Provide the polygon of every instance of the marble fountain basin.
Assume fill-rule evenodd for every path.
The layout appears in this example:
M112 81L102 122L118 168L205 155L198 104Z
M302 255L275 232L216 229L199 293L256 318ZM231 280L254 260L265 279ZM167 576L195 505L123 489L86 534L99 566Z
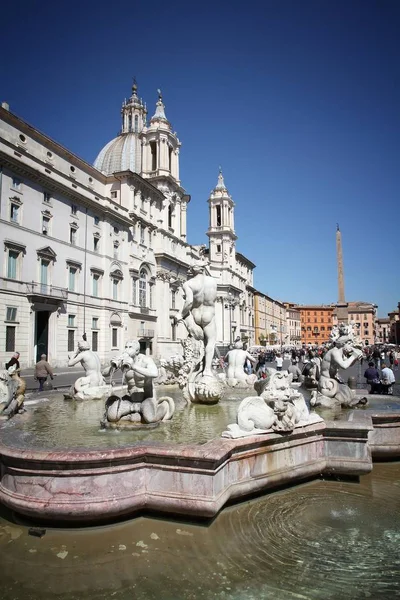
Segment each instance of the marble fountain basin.
M2 425L0 429L0 502L16 512L40 522L54 521L86 524L129 516L138 511L148 510L172 514L211 518L229 501L323 475L358 476L371 472L373 459L392 459L400 457L400 399L392 398L360 410L342 411L328 420L297 427L290 436L273 433L236 440L222 439L220 434L234 419L241 397L232 393L216 406L186 405L179 390L168 387L158 393L172 395L178 407L172 422L161 423L156 430L132 432L101 431L99 425L104 409L103 401L66 402L57 394L28 408L28 412Z

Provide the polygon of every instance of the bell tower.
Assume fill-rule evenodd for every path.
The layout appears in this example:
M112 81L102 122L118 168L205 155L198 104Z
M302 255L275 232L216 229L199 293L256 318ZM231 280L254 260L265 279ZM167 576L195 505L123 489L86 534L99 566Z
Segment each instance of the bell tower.
M220 166L217 185L212 191L208 200L209 206L209 227L207 233L209 240L209 256L211 264L218 264L228 267L234 265L235 255L235 244L237 237L234 230L234 203L225 185L221 168Z
M175 182L179 184L179 149L181 144L175 132L173 132L171 124L168 120L165 113L165 106L163 102L161 90L158 90L158 99L155 113L151 118L145 134L143 161L143 177L171 177Z

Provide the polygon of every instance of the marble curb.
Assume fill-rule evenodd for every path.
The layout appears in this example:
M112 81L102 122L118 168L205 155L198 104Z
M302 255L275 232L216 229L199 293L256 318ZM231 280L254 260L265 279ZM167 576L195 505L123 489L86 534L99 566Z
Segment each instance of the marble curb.
M106 450L70 450L46 451L12 448L0 444L1 479L0 488L0 501L16 512L36 519L76 522L93 522L131 515L140 510L154 510L159 512L211 518L230 500L245 497L250 494L294 483L326 473L344 474L358 476L369 472L373 467L368 439L373 430L371 417L361 420L314 423L297 427L291 435L272 433L236 440L216 439L202 445L151 443L138 443L131 447Z

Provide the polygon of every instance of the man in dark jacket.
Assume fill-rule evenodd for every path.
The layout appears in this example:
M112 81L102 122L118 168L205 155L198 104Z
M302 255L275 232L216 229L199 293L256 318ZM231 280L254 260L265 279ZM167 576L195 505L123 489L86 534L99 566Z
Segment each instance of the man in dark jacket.
M368 384L371 386L370 391L371 394L376 393L380 393L381 389L380 375L373 362L372 361L368 363L368 369L365 371L364 376L366 379Z

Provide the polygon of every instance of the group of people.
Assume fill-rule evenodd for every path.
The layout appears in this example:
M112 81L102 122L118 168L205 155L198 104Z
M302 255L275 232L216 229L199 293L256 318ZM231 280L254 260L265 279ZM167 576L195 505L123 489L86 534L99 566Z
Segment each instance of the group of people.
M368 367L363 375L370 386L370 394L379 393L393 395L393 385L395 382L395 376L393 370L384 362L381 363L381 374L375 364L372 360L368 363Z
M46 354L42 354L40 360L36 363L34 373L34 378L38 381L39 385L38 391L40 392L44 390L44 385L48 377L50 377L52 381L54 377L54 373L52 368L48 362ZM19 359L20 357L20 352L15 352L11 358L6 364L5 366L7 370L11 367L15 367L15 371L20 374L21 371Z

